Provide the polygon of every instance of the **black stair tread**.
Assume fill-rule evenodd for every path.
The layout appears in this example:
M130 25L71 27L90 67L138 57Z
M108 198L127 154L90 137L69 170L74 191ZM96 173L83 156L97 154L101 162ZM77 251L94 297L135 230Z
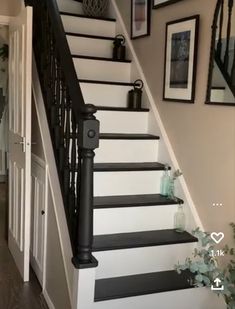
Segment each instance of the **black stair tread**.
M227 88L223 86L212 86L211 89L214 90L224 90Z
M140 134L116 133L101 133L100 135L100 139L120 139L137 140L159 140L159 136L157 136L149 134Z
M81 33L69 32L65 32L67 36L86 37L84 38L96 39L109 40L114 41L114 37L110 37L104 36L93 35Z
M111 58L102 57L92 56L80 55L76 55L72 54L72 57L75 58L83 59L92 60L104 61L117 62L127 63L131 63L131 60L115 60Z
M189 243L196 242L199 240L187 232L178 233L173 229L169 229L167 230L159 230L139 232L102 235L94 236L93 251L95 252L100 251L104 251L125 249L156 246L169 245L184 243Z
M112 22L116 22L116 19L112 18L102 17L98 17L90 16L79 14L72 13L61 11L60 14L62 15L66 15L76 17L91 19L100 20Z
M153 206L168 205L173 205L181 203L182 205L183 201L183 200L177 198L175 199L171 199L164 196L160 194L146 194L144 195L134 195L112 196L100 196L94 197L94 208L98 209L105 208L109 208L130 207Z
M101 279L95 281L95 302L108 300L128 297L151 294L184 289L192 288L194 287L190 284L192 275L189 271L185 271L180 274L173 270L169 270L171 271L166 271L151 273L132 275L113 278ZM174 306L172 303L172 309Z
M115 111L132 112L149 112L149 109L147 108L135 109L123 107L119 107L105 106L96 106L97 110L104 111Z
M165 165L157 162L149 162L133 163L125 162L123 163L95 163L94 166L94 171L99 172L108 171L106 172L119 171L159 171L164 170Z
M97 80L83 79L78 79L79 83L84 83L101 84L106 84L111 85L122 86L133 87L134 85L134 83L128 82L122 82L106 81Z

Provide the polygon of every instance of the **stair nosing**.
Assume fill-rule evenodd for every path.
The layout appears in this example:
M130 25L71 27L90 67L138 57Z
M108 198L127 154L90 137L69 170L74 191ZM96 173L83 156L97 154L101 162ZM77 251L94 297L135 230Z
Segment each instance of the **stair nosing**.
M124 162L120 163L95 163L94 166L94 172L126 172L131 171L135 172L148 171L163 171L165 167L164 165L158 162Z
M100 134L99 138L102 140L159 140L160 138L159 136L150 134L140 134L122 133L100 133Z
M133 87L134 85L134 83L125 82L121 82L107 81L96 80L88 79L78 79L79 84L80 83L97 84L103 84L118 86L122 86Z
M116 22L116 19L112 18L104 17L98 17L90 16L79 14L73 13L62 11L60 11L61 16L62 15L65 15L75 17L84 18L97 20L111 22Z
M185 203L182 199L178 198L175 199L175 200L165 197L160 194L147 194L145 195L139 195L143 199L139 202L140 201L131 200L132 195L116 196L95 196L94 199L94 209L101 209L122 208L126 208L130 207L134 208L136 207L161 206L167 206L181 204ZM150 201L144 201L144 197L150 197L148 196L153 196L157 199L154 200L154 198ZM124 199L124 202L121 202L120 199ZM128 197L130 197L130 199L128 202ZM135 195L135 197L138 197L138 195ZM108 202L110 198L111 202ZM116 197L116 202L115 200ZM98 201L100 200L101 202Z
M111 278L107 278L99 279L95 281L95 295L94 302L113 300L111 299L118 299L138 296L143 295L158 294L158 293L174 291L195 288L189 281L192 277L192 273L188 271L184 271L180 274L173 270L165 270L165 271L146 273L131 275L124 276ZM167 280L169 284L168 285L156 284L153 285L153 276L159 277L154 279L154 281L162 283L164 275L167 276L171 276ZM111 291L108 295L106 288L105 290L104 286L105 283L107 287L107 282L109 287L114 283L114 288L115 292ZM142 287L144 282L146 284L146 277L151 279L148 284L150 287L141 290L138 285ZM97 295L99 291L100 287L101 284L101 290L107 293L102 295ZM130 284L130 279L133 279L134 286L138 282L134 288ZM122 283L126 280L128 284L127 287ZM118 290L118 284L122 288ZM174 276L172 279L172 274Z
M99 111L110 111L127 112L149 112L149 109L147 108L135 109L123 107L119 107L105 106L96 106L98 112Z
M107 40L114 41L114 37L103 36L93 35L80 33L70 32L65 32L66 36L84 37L86 38L95 39Z
M156 230L148 231L121 233L112 234L98 235L94 235L94 241L92 249L92 252L115 251L113 250L125 250L137 248L157 247L162 246L168 246L172 245L181 244L193 243L198 242L198 239L193 236L188 232L178 233L173 230L175 229L165 229L163 230ZM175 239L169 238L158 240L151 239L151 240L147 239L150 234L155 235L155 236L159 233L171 233L177 235ZM102 238L104 242L106 237L106 242L102 246L102 240L100 242L101 244L96 244L97 239L98 240ZM115 239L111 239L113 238L124 237L120 243L120 240L115 243ZM138 242L137 240L130 236L134 236L138 238ZM111 244L107 242L107 238L112 242ZM125 237L127 238L127 241L122 242ZM180 239L184 234L185 238ZM142 243L140 240L142 236ZM148 237L145 240L144 237Z
M90 56L82 55L78 55L72 54L72 57L78 59L85 59L89 60L106 61L110 62L123 63L131 63L131 60L117 60L110 58L102 57Z

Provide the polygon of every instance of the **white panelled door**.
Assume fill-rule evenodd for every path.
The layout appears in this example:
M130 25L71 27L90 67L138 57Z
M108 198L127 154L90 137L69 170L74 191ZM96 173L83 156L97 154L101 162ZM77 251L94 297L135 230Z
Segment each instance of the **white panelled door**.
M29 281L30 245L30 225L31 187L31 70L32 48L32 8L28 7L22 9L20 15L12 19L9 29L9 48L10 52L9 59L9 237L8 241L10 250L14 258L18 268L24 281Z

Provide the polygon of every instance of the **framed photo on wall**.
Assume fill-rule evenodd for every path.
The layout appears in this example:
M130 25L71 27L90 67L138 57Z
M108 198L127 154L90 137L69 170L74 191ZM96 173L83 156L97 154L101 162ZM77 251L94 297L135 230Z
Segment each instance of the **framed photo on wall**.
M199 15L195 15L190 17L170 22L166 24L165 49L164 83L163 96L163 100L182 102L190 103L194 103L195 95L196 66L197 58L198 31L199 25Z
M151 9L151 0L131 0L131 39L135 39L143 37L150 35L150 29Z
M181 1L183 0L153 0L153 9L155 9L168 5Z

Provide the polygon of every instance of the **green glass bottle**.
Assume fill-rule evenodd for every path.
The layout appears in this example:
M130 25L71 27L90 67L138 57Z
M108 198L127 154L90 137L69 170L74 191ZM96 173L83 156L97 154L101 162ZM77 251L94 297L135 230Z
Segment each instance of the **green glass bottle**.
M169 166L166 164L164 168L164 173L162 177L161 178L161 186L160 191L161 195L166 196L168 196L169 186L170 179L169 170Z
M186 223L186 219L184 211L183 206L182 204L179 204L178 209L174 216L174 228L176 232L181 233L185 231Z

